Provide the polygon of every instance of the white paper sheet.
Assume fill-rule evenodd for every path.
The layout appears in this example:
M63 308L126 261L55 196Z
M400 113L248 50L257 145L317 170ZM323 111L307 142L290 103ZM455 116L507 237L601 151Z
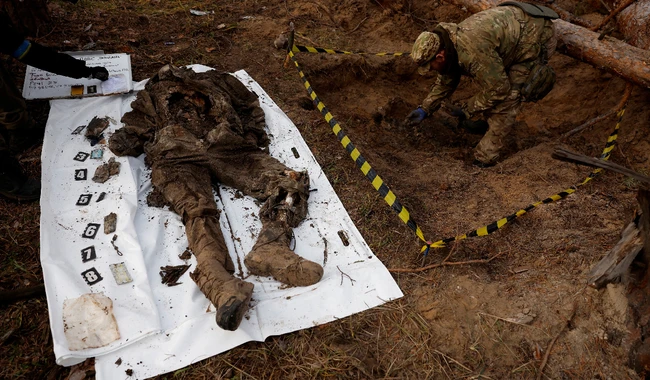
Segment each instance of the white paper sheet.
M403 296L393 278L371 251L357 230L295 126L250 76L243 71L233 74L259 96L261 105L265 112L270 140L270 154L292 168L309 171L311 190L307 218L295 231L296 253L324 265L324 278L314 286L287 288L271 278L247 277L255 286L251 308L237 331L223 331L215 324L213 307L186 273L180 280L181 285L171 287L161 284L160 266L185 264L178 256L187 248L186 236L179 216L168 210L146 206L146 197L151 187L149 170L145 167L143 158L116 158L122 165L120 175L102 184L74 179L75 170L86 168L90 179L96 166L114 156L106 147L102 160L74 161L79 152L89 153L93 149L82 135L70 135L77 126L88 122L95 116L109 116L118 121L127 110L135 95L126 95L86 99L53 101L43 149L43 184L41 228L42 249L41 254L57 363L70 365L95 355L97 380L123 378L126 370L131 368L134 378L145 378L175 370L230 349L248 341L262 341L270 335L278 335L332 321ZM101 292L112 299L121 338L107 347L82 351L69 351L64 337L61 315L63 301L89 292ZM239 272L248 275L242 261L254 244L261 226L258 216L259 207L251 198L236 196L234 190L221 186L216 201L222 211L220 221L229 251ZM110 211L118 214L116 244L123 255L119 257L111 243L112 235L104 235L102 227L94 239L80 237L90 223L100 223ZM133 280L131 284L117 285L108 265L124 262ZM95 268L104 280L89 286L80 273ZM97 258L83 263L81 249L95 245ZM83 206L76 205L82 194L92 194L90 204ZM96 199L101 192L107 192L106 199L97 204ZM109 135L120 126L112 124L104 134ZM204 71L209 67L194 65L193 70ZM345 246L338 233L346 235L348 242ZM187 263L194 269L195 260L191 258Z
M126 54L110 54L96 53L87 55L80 52L70 53L76 58L85 61L87 67L101 66L106 68L109 73L109 80L104 82L98 79L86 78L75 79L48 72L31 66L27 66L23 88L23 97L27 99L56 99L73 97L71 91L73 86L79 86L81 93L77 97L89 97L130 92L133 88L130 56Z

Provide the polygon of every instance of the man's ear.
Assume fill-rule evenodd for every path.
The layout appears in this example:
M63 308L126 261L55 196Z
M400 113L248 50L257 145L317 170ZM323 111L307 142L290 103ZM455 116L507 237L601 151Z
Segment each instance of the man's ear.
M445 50L440 50L435 56L435 60L439 62L440 62L444 61L445 57Z

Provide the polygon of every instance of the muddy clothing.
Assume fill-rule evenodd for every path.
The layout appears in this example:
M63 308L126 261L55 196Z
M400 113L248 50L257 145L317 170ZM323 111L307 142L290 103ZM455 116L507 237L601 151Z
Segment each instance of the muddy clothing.
M470 116L482 112L486 112L490 129L476 148L476 157L480 162L488 163L495 162L503 145L503 138L510 132L521 104L520 88L527 78L534 63L544 55L547 60L555 50L556 41L551 20L532 17L516 6L504 6L494 8L475 14L458 24L448 23L439 23L447 31L457 53L458 61L462 74L472 77L480 85L481 90L469 100L465 109ZM422 108L430 114L438 109L444 99L452 95L455 90L453 76L439 75L434 86L422 104Z
M244 260L250 273L265 276L271 275L280 281L293 285L310 285L320 280L322 269L318 264L302 259L288 249L292 229L306 217L309 181L307 174L293 171L265 152L269 142L265 130L264 113L259 105L257 97L232 75L213 71L197 74L190 70L165 66L147 84L132 104L133 111L126 113L121 120L126 125L114 133L109 141L109 147L115 154L136 156L144 152L152 171L152 181L155 191L159 191L174 211L180 215L185 225L190 248L197 258L197 267L191 276L205 295L217 308L217 324L225 329L234 330L238 327L252 293L253 285L231 275L233 266L221 232L218 211L211 186L217 182L237 189L263 202L260 214L263 225L258 242Z

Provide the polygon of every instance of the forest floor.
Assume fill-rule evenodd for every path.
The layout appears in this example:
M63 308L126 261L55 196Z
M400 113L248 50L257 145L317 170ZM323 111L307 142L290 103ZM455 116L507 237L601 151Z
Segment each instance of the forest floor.
M639 376L627 366L630 341L625 287L615 284L598 291L586 285L588 272L618 240L623 227L633 218L638 182L620 175L605 172L564 200L539 207L491 235L459 241L448 249L432 250L425 264L495 259L487 263L445 266L426 271L393 275L406 296L397 301L321 326L244 345L161 378L195 379L230 378L247 379L380 378L385 379L536 378L545 355L549 354L542 378L583 379L627 379ZM293 22L298 33L296 44L368 52L408 52L420 31L432 29L438 21L459 22L470 14L443 2L419 0L306 0L146 1L84 0L77 4L49 2L52 27L35 40L62 51L80 50L92 42L92 49L131 54L134 81L150 78L163 64L202 64L230 73L244 68L296 124L366 242L388 268L416 268L422 265L421 242L398 218L358 170L309 99L294 66L284 67L285 53L272 44ZM599 156L617 120L613 117L564 140L562 134L615 106L624 94L624 80L559 53L550 61L558 76L554 90L541 102L524 104L504 158L493 168L480 169L472 165L472 150L481 137L456 128L455 119L440 111L416 128L403 126L401 120L423 100L435 79L420 77L409 58L297 53L297 57L313 88L349 137L402 202L430 241L467 233L579 183L590 173L590 169L550 158L557 145L591 156ZM65 378L71 370L55 365L45 297L0 306L0 378ZM16 204L0 200L0 289L8 290L35 285L43 281L39 258L39 204ZM650 113L648 89L635 88L628 104L611 160L640 172L650 172ZM38 146L19 157L30 174L39 175L40 153ZM594 18L603 16L578 1L564 1L562 5L576 14ZM464 79L452 100L466 100L477 90L474 84ZM28 102L33 114L42 121L47 117L47 102ZM21 83L25 67L2 57ZM190 15L190 8L215 12L204 16ZM550 354L547 346L558 336Z

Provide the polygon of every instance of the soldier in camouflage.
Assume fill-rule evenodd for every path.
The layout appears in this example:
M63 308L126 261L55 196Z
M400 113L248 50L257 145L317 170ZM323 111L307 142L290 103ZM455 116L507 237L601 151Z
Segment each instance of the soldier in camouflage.
M475 165L482 167L491 166L495 164L504 145L504 140L511 130L521 106L522 98L520 91L536 62L545 63L554 51L556 43L551 14L532 16L517 3L508 1L508 5L496 7L473 15L459 24L441 23L431 32L422 32L413 45L411 57L419 67L419 72L423 75L432 69L439 73L435 85L419 107L408 116L407 122L414 126L439 109L443 100L451 96L458 85L461 75L467 75L477 81L482 89L463 106L451 106L451 113L462 122L482 113L487 119L489 129L475 149Z

